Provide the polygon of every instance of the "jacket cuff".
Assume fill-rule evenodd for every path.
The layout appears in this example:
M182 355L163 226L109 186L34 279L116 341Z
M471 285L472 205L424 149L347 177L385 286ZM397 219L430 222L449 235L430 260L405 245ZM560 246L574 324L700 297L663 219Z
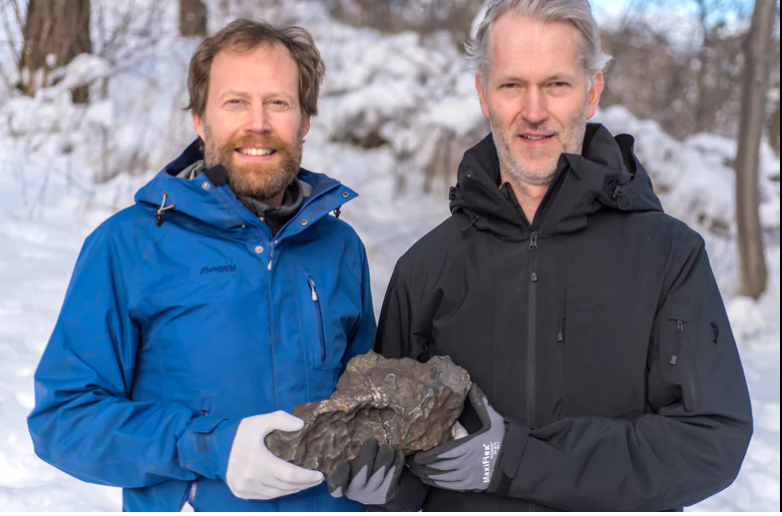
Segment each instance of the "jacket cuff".
M240 422L214 416L199 416L194 419L177 442L177 448L180 465L184 468L207 478L225 480L226 472L231 449L239 423Z
M500 455L489 487L488 492L503 497L508 497L511 485L518 472L524 450L529 436L530 428L517 422L506 419L506 434L500 451Z

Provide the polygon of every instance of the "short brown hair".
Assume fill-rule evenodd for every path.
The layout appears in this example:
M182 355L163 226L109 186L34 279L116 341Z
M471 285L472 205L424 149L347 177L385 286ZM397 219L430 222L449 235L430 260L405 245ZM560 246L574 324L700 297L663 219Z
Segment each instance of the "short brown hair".
M208 95L211 67L215 55L227 48L240 52L252 50L262 45L279 43L285 46L298 66L299 72L299 95L303 114L308 117L316 116L318 112L317 104L321 84L325 75L325 65L312 37L308 31L299 27L277 28L266 22L238 19L229 24L218 33L202 42L191 59L188 80L188 87L190 102L186 109L202 118L204 114Z

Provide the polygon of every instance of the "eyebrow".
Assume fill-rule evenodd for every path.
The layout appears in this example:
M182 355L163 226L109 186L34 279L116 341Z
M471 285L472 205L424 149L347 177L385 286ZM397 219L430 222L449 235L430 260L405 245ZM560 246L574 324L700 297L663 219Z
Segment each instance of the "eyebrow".
M240 91L234 90L228 90L220 95L217 99L222 100L228 97L232 97L249 98L250 96L248 93Z
M248 93L243 91L233 90L229 90L218 96L218 100L221 101L228 97L237 97L247 99L252 96ZM290 100L295 98L289 94L281 92L272 92L267 96L274 97L282 97Z
M561 72L560 74L555 74L547 78L542 81L543 83L547 83L559 81L563 80L570 81L575 80L570 76ZM514 76L503 77L499 82L502 83L511 82L515 82L523 84L528 84L530 81Z

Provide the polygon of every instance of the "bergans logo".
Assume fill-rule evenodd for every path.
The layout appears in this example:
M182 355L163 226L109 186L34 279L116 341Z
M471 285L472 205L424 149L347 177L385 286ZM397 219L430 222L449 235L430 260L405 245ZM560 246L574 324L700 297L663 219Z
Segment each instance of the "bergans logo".
M232 273L237 272L237 265L226 265L224 266L204 266L201 270L200 275L205 275L215 273Z

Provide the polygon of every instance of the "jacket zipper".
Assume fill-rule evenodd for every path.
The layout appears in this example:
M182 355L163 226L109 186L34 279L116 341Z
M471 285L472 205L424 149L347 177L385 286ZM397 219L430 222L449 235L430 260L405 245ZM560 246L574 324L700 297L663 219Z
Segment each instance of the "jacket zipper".
M311 290L312 300L314 304L316 315L320 349L320 364L324 364L327 358L327 353L323 323L322 309L319 296L318 297L316 286L311 276L307 278Z
M530 265L530 277L528 317L528 331L527 344L528 348L527 389L527 423L531 428L534 424L535 402L535 389L536 333L536 322L537 284L539 279L537 273L538 237L538 231L531 231L530 238L529 250L532 254ZM537 512L537 507L535 503L529 502L528 512Z
M240 217L247 222L249 226L253 226L257 227L266 245L271 247L272 254L275 246L271 241L271 232L267 225L259 221L246 215L248 211L237 199L226 192L227 186L224 185L217 188L223 197L235 210ZM268 302L269 320L274 321L271 294L271 289L266 289ZM272 375L274 407L277 407L277 386L276 375ZM276 370L276 363L274 351L274 345L271 346L272 371ZM274 341L272 338L273 332L270 327L270 342ZM267 269L271 272L271 258ZM269 237L265 237L268 233Z
M529 304L528 315L528 384L527 388L528 396L528 405L527 422L530 426L534 425L534 414L535 410L534 395L535 384L536 336L536 310L538 277L537 273L538 237L538 231L533 231L530 235L530 240L529 249L532 254L530 272Z

